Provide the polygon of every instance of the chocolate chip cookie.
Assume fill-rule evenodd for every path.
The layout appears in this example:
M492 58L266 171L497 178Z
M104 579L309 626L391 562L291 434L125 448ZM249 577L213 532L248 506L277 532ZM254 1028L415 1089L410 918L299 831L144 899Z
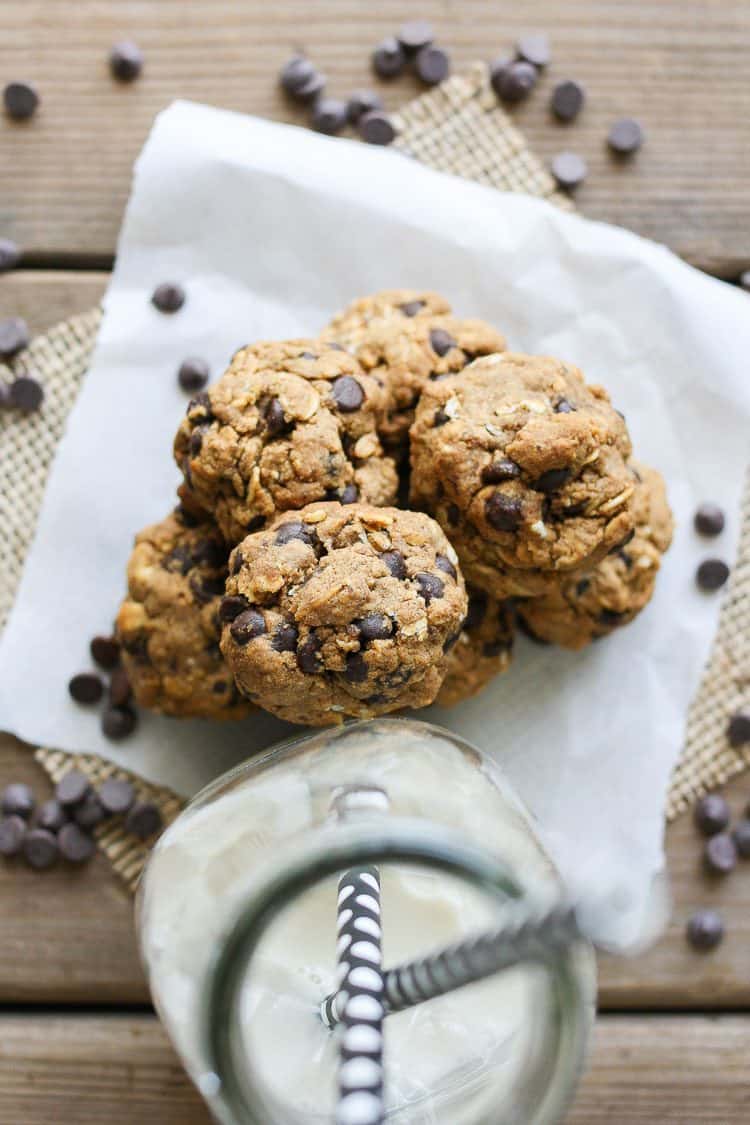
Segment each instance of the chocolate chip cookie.
M116 629L121 645L122 658L135 698L144 707L172 716L223 719L241 718L255 709L240 696L221 654L218 609L225 590L228 548L214 525L173 514L139 533L128 564L128 593L119 610Z
M458 635L467 609L466 593L453 550L437 524L424 514L360 504L319 503L279 516L269 528L247 537L231 555L227 592L219 611L223 622L222 649L240 688L252 701L290 722L321 726L342 722L346 716L369 717L405 707L423 707L434 700L445 676L448 650Z
M535 637L571 649L579 649L632 620L651 599L662 556L671 543L673 523L663 480L658 472L633 461L631 468L635 482L634 505L635 530L632 537L590 570L562 577L558 589L542 598L518 602L517 611Z
M411 431L411 504L434 515L454 544L467 580L501 600L513 595L538 596L556 588L560 574L592 566L632 534L634 480L626 463L631 447L626 425L601 387L587 385L578 368L549 357L502 354L478 359L458 374L424 386Z
M419 294L412 291L394 291L359 300L333 320L327 331L353 351L363 368L384 383L388 393L388 404L378 423L381 440L388 450L405 451L417 401L425 384L461 370L476 357L504 351L505 338L489 325L479 319L460 319L450 315L450 306L435 294Z
M358 500L383 506L394 501L398 482L394 462L383 454L375 423L385 407L386 391L375 378L363 372L356 360L340 347L310 340L262 343L239 350L222 379L192 400L175 440L175 456L194 504L212 514L228 542L236 544L250 531L261 529L280 512L300 508L313 501L333 498L347 504Z
M511 663L514 634L513 614L507 603L500 602L479 590L469 587L467 616L456 642L449 651L447 675L435 701L442 706L453 706L480 693L494 677L508 670Z

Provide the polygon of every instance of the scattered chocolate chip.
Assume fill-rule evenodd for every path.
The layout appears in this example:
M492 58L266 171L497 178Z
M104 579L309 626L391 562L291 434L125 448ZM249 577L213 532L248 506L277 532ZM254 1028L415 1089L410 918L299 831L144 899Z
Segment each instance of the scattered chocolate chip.
M699 587L706 591L714 591L722 587L729 578L730 570L728 566L722 559L707 559L700 564L696 572L696 581Z
M78 673L70 679L68 686L69 693L76 702L83 704L95 704L102 698L104 688L100 677L95 673Z
M357 127L361 139L367 143L384 146L392 143L396 136L396 131L390 117L380 110L373 110L362 115L358 120Z
M376 47L372 55L372 66L377 75L382 78L394 78L403 72L406 62L406 55L402 46L395 37L387 37Z
M727 874L737 865L737 851L732 837L727 832L719 832L707 841L704 851L704 859L706 866L713 874Z
M365 114L383 109L383 101L378 93L369 89L360 89L353 92L348 99L347 111L348 121L355 126Z
M76 823L68 823L63 826L59 832L57 838L60 854L69 862L77 864L89 861L96 851L96 845L91 836Z
M518 58L538 68L543 68L550 62L551 56L550 46L548 37L543 33L536 32L522 35L517 42L517 52Z
M20 260L21 256L21 251L18 245L10 239L4 238L0 238L0 273L6 272L14 268Z
M574 412L578 409L565 398L560 398L554 406L555 413L567 413Z
M441 554L437 554L435 563L436 567L454 579L457 579L457 572L455 567L448 557Z
M35 806L35 799L31 787L24 783L10 783L3 792L0 806L4 815L15 815L27 820L31 815Z
M492 494L485 502L484 509L486 519L491 526L500 531L514 531L518 529L523 515L523 510L521 501L497 491Z
M405 302L398 306L399 310L407 317L412 318L418 314L425 306L425 302L422 300L416 299L411 301Z
M721 917L716 911L706 909L695 912L689 919L686 928L686 937L690 945L697 951L709 951L718 946L724 935L724 925Z
M369 641L386 639L392 636L393 632L393 623L388 616L380 613L371 613L359 620L358 625L362 639Z
M344 676L347 681L354 683L360 683L366 681L368 674L368 666L363 656L359 653L351 653L346 656Z
M23 818L16 815L11 815L0 819L0 856L8 858L17 855L21 851L27 831L27 825Z
M36 820L37 826L47 831L54 833L58 832L68 820L67 814L61 804L56 799L52 798L43 803L40 808Z
M257 610L251 608L245 610L234 619L230 626L230 632L233 639L238 645L245 646L252 640L266 633L266 625L264 615Z
M489 74L491 84L497 96L501 98L501 85L503 74L515 60L509 56L499 56L492 61L489 65Z
M730 822L730 809L726 800L720 794L709 794L700 799L695 807L694 818L696 825L703 834L707 836L713 835L724 830Z
M243 595L227 595L221 599L218 612L219 618L222 623L228 623L233 621L243 612L249 608L249 602Z
M99 788L99 798L103 807L108 814L117 815L127 812L133 804L135 799L135 792L131 783L124 779L114 778L107 778Z
M430 331L429 339L431 348L438 356L442 357L446 355L450 349L457 346L457 341L445 330L441 328L435 328Z
M404 556L397 550L385 551L379 556L388 570L391 576L401 580L407 579L407 570Z
M643 142L643 132L639 123L634 119L625 117L614 122L609 130L607 142L611 150L617 155L624 156L632 154L640 148Z
M744 859L750 858L750 819L745 818L739 821L733 830L732 837L736 848L739 855Z
M339 411L343 413L353 413L361 407L365 399L365 394L361 385L354 377L346 375L336 379L332 385L332 395Z
M415 69L418 77L425 85L432 86L438 85L447 78L450 72L450 56L444 49L434 45L424 46L417 54L415 61Z
M11 317L0 321L0 358L9 359L28 346L30 338L28 327L25 321L19 317Z
M320 643L317 637L311 633L307 637L298 647L296 657L298 667L304 674L318 674L322 669L321 662L319 656Z
M110 53L109 62L111 72L114 78L122 82L130 82L139 77L142 71L144 59L143 54L139 47L133 41L120 41L113 45Z
M37 828L27 832L22 843L22 850L24 858L29 866L37 870L47 869L55 863L59 854L58 844L55 835L43 829Z
M110 669L116 667L119 662L120 656L120 644L115 636L98 635L93 638L90 643L90 651L93 659L101 668Z
M532 485L534 490L543 492L549 494L559 490L567 483L571 476L571 471L568 469L551 469L542 474Z
M403 23L397 34L398 41L407 53L415 53L433 42L434 34L431 24L425 20L418 19Z
M299 91L303 89L317 73L316 68L310 59L303 55L298 54L291 57L281 70L279 79L282 87L287 93L294 97L298 96Z
M298 521L291 521L283 524L279 526L276 532L274 541L276 546L281 546L286 544L293 540L299 540L314 548L318 542L318 537L314 530L310 528Z
M79 828L89 831L106 819L107 814L98 795L93 792L89 792L82 802L76 806L73 812L73 819Z
M277 652L292 652L296 651L298 640L298 629L293 623L282 623L276 630L273 635L271 642L272 648Z
M131 685L126 669L120 666L113 670L110 679L108 691L108 695L109 703L115 707L123 707L130 701L132 693Z
M56 787L55 794L57 801L66 808L77 804L84 799L90 789L90 784L87 777L81 772L77 770L71 770L61 778Z
M38 107L40 99L37 90L28 82L15 81L7 84L3 92L3 99L6 113L11 119L19 121L31 118Z
M694 518L694 525L697 532L702 535L712 537L719 535L725 528L725 516L723 510L717 505L713 503L703 503L696 511Z
M750 710L744 710L735 713L730 719L727 730L727 734L730 744L734 747L738 747L750 743Z
M316 69L306 81L298 86L293 95L300 102L314 104L316 100L320 97L325 89L327 81L326 76Z
M523 100L531 93L537 82L538 74L536 67L525 61L517 61L512 63L498 72L495 89L500 99L508 103L517 103Z
M357 486L352 483L348 483L341 492L340 502L345 505L351 504L357 501L359 494Z
M103 712L101 724L104 735L114 741L122 740L130 735L134 730L137 724L137 717L135 711L130 707L114 707L110 706Z
M460 510L455 503L449 503L446 510L446 517L449 524L453 527L459 526L460 518Z
M0 411L8 410L11 408L10 393L9 385L5 383L0 383Z
M10 405L20 410L24 413L32 413L39 409L44 399L44 390L40 383L35 379L29 376L19 376L10 384L9 393Z
M186 294L183 286L175 282L165 282L157 286L152 294L151 301L155 308L161 312L170 314L176 312L184 305Z
M134 804L128 813L125 822L125 830L142 840L147 840L161 829L163 823L160 811L154 803L145 801Z
M205 360L198 357L188 357L181 364L178 370L178 382L182 389L189 393L193 393L205 387L210 377L210 369L208 364Z
M343 100L330 97L321 97L315 102L312 114L312 125L315 130L326 135L335 135L342 131L346 125L348 117L347 105Z
M553 159L551 165L552 174L559 187L571 191L578 187L585 179L588 171L586 162L581 156L574 152L566 151L556 155Z
M440 578L428 572L418 572L414 577L417 584L419 594L428 606L432 600L439 599L444 596L444 583Z
M585 99L585 92L583 87L578 83L572 80L565 80L558 83L553 90L551 101L551 109L557 119L564 122L570 122L577 117L583 106Z

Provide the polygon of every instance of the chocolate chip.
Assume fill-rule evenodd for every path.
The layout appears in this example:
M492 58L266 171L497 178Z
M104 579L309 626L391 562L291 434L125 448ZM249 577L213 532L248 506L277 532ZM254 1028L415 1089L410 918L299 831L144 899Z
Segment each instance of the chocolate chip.
M27 324L21 317L11 317L0 321L0 357L7 359L12 357L20 351L28 346L30 338Z
M132 657L135 662L141 665L148 665L151 663L148 646L148 637L141 633L131 637L123 637L122 642L123 647L128 654Z
M336 379L332 385L332 395L339 411L343 413L351 413L357 411L362 405L365 399L365 394L361 385L354 377L344 375Z
M266 405L263 413L263 417L268 434L272 437L277 436L281 434L288 429L287 421L285 417L283 406L278 398L272 398Z
M554 405L554 413L567 413L576 412L577 408L564 398L560 398Z
M727 734L730 744L734 747L738 747L750 743L750 711L744 710L735 713L730 719L728 725Z
M724 935L724 927L722 918L716 911L706 909L695 912L689 919L686 928L686 937L690 945L697 951L710 951L719 945Z
M410 318L415 317L425 306L425 302L422 300L416 299L400 304L398 307L401 312L406 316Z
M514 479L520 478L521 474L521 468L516 463L509 459L502 459L498 461L492 462L483 469L481 475L481 481L485 484L492 484Z
M437 85L446 79L450 72L450 55L443 49L433 44L422 48L415 57L415 70L419 78L425 85L432 86Z
M516 46L518 57L538 68L543 68L550 62L551 54L549 39L544 33L536 32L523 34L519 39Z
M373 110L362 115L358 120L357 127L361 139L367 143L383 146L391 144L395 140L396 130L389 116L380 110Z
M643 132L639 122L634 119L625 117L614 122L609 130L607 142L611 150L617 155L624 156L632 154L640 148L643 142Z
M732 836L736 848L739 855L744 859L750 858L750 819L745 818L739 821L735 827Z
M486 519L491 526L500 531L516 531L522 520L523 510L521 501L497 491L492 494L485 502L484 509Z
M296 626L290 622L278 626L273 635L271 642L272 649L277 652L292 652L296 651L298 640L298 630Z
M219 620L225 624L233 621L243 612L249 607L249 602L243 595L226 595L221 601L218 610Z
M725 516L723 510L717 505L713 503L704 503L697 510L694 517L694 525L697 532L702 535L711 537L719 535L725 528Z
M133 805L127 815L124 826L127 831L142 840L147 840L161 829L163 821L160 811L153 802L142 801Z
M706 591L714 591L722 587L729 578L730 570L728 566L722 559L707 559L700 564L696 572L696 581L699 587Z
M71 696L76 702L83 704L95 704L102 698L104 688L100 677L95 673L79 673L71 678L68 685L68 689Z
M293 97L297 97L300 90L303 90L310 81L317 73L316 68L310 59L303 55L298 54L291 57L281 70L279 80L283 89Z
M47 869L55 863L59 854L58 844L55 835L43 829L36 828L26 833L22 843L22 850L24 858L29 866L37 870Z
M446 510L446 515L448 523L453 527L459 526L460 518L460 510L455 503L449 503Z
M198 426L191 432L189 443L189 451L191 457L196 457L200 452L202 448L204 434L208 432L209 426Z
M299 540L311 547L315 548L318 543L318 538L316 532L299 521L283 523L277 530L274 539L275 545L280 546L284 545L294 540Z
M91 830L105 819L107 814L97 794L90 792L80 804L76 806L73 812L73 818L77 826L87 831Z
M445 356L451 348L458 346L456 340L445 330L441 328L431 329L429 338L431 347L436 354L441 357Z
M45 830L56 834L68 820L68 817L60 802L52 798L43 803L39 810L36 820L37 826Z
M426 20L417 19L406 22L402 25L397 34L398 41L407 53L415 53L433 42L434 36L432 25Z
M335 135L342 131L347 122L348 112L347 105L343 100L330 97L321 97L315 102L312 114L312 125L315 130L326 135Z
M387 37L376 47L372 55L372 66L377 75L382 78L392 78L401 74L406 64L406 55L402 46L395 37Z
M581 156L574 152L564 151L553 158L551 165L551 172L558 186L566 190L571 191L578 187L585 179L588 171L586 162Z
M498 72L495 87L496 92L503 101L514 104L523 100L530 94L537 82L538 74L536 67L525 61L517 61L512 63Z
M451 421L450 417L441 407L433 413L433 426L437 428L441 427Z
M266 633L266 625L264 615L257 610L253 608L242 611L231 623L230 632L233 639L239 646L245 646L252 640Z
M9 858L20 853L27 831L26 822L20 817L16 815L11 815L0 820L0 855Z
M185 302L186 294L183 286L175 282L165 282L156 287L151 298L152 304L161 312L170 314L179 310Z
M378 93L369 89L360 89L353 92L350 96L347 103L347 115L350 123L356 125L364 115L383 108L383 101Z
M21 251L18 245L10 239L4 238L0 238L0 273L6 272L14 268L20 260L21 256Z
M709 794L700 799L695 807L694 818L696 825L703 834L707 836L713 835L724 830L730 822L730 809L726 800L720 794Z
M490 82L497 96L501 98L501 83L504 72L512 65L515 60L511 56L504 55L496 58L489 64L489 70Z
M322 669L322 665L319 657L320 643L317 637L311 632L304 641L297 648L296 660L299 668L304 674L318 674Z
M125 705L130 701L132 693L131 684L126 670L122 667L117 667L112 672L109 683L108 696L109 702L112 706L121 707Z
M135 792L131 783L124 779L116 778L107 778L99 788L99 798L104 809L109 813L113 815L123 814L129 810L135 801Z
M3 96L5 110L8 116L14 120L27 120L35 113L40 101L38 93L32 85L26 82L15 81L7 84L4 89Z
M96 852L96 846L93 838L76 823L67 823L60 831L57 838L60 852L67 861L76 864L88 862Z
M181 364L178 370L178 382L182 389L191 394L205 387L210 377L210 369L208 364L205 360L198 357L187 357Z
M455 567L448 557L441 554L437 554L435 564L437 568L451 576L453 579L457 579L457 572Z
M350 653L346 657L344 677L348 682L359 683L364 682L368 676L368 666L363 656L359 653Z
M139 77L142 71L144 59L142 51L133 41L118 41L111 49L109 61L111 73L119 82L130 82Z
M101 723L103 732L110 740L119 741L129 736L134 730L137 724L137 717L135 711L129 707L110 707L103 712Z
M551 100L551 109L557 119L564 122L570 122L577 117L583 106L585 99L585 92L583 87L578 83L572 80L565 80L557 84L554 88Z
M55 795L59 803L66 808L77 804L84 799L90 789L90 784L87 777L81 772L77 770L71 770L63 776L56 786Z
M709 871L715 874L726 874L733 870L737 862L737 851L732 837L727 832L720 832L709 839L705 845L704 854L705 864Z
M381 553L380 557L392 577L402 580L407 578L407 569L404 557L400 551L392 550Z
M32 413L39 409L44 399L44 390L40 383L35 379L29 376L20 376L11 383L9 390L9 397L10 405L20 410L24 413Z
M120 644L117 638L113 636L97 635L90 641L90 649L91 655L95 662L101 667L107 669L112 669L119 663L120 655Z
M389 617L380 613L371 613L359 620L358 625L362 639L368 641L387 639L393 635L393 623Z
M419 594L428 606L432 600L444 597L444 582L438 577L428 572L418 572L415 576Z
M345 505L348 505L356 502L358 498L359 494L357 486L352 483L348 483L341 492L340 502Z
M581 597L587 592L591 585L591 581L587 578L583 578L577 582L575 590L577 596Z
M568 469L551 469L542 474L532 485L534 490L543 492L549 494L559 490L567 483L571 476L571 471Z
M31 787L23 783L12 783L3 790L1 805L3 814L20 816L25 819L29 818L35 806L35 799Z

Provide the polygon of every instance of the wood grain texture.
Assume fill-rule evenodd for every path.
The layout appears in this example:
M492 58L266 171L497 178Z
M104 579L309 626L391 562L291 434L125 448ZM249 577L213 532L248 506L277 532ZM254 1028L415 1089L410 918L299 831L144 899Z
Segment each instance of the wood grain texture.
M210 1116L185 1077L156 1019L148 1016L48 1016L8 1015L0 1017L0 1125L48 1125L52 1120L67 1125L134 1125L210 1125ZM601 1017L596 1029L591 1058L566 1125L653 1125L658 1122L686 1125L744 1125L750 1117L750 1085L747 1080L747 1050L750 1039L750 1017L702 1018L619 1017Z
M374 43L397 27L406 14L402 0L363 5L357 0L281 0L273 6L254 0L129 0L127 5L87 0L68 5L51 0L0 0L0 34L5 78L29 78L38 84L43 103L35 119L21 125L0 119L3 155L0 165L0 234L17 239L36 260L59 263L60 255L83 254L95 259L112 254L135 159L156 113L178 96L285 120L304 120L283 101L277 87L277 72L293 47L305 47L329 77L329 91L340 96L371 81L368 59ZM695 263L729 277L750 265L750 145L747 138L750 115L750 6L743 0L666 0L620 3L591 0L527 0L523 5L491 4L484 0L417 0L407 12L431 17L457 68L508 50L520 30L543 27L551 34L555 58L534 97L514 115L543 158L572 147L588 160L591 175L579 194L580 209L589 216L616 222L664 242ZM625 114L640 117L648 133L647 144L634 163L616 164L603 143L611 120ZM549 120L548 101L553 81L572 75L588 88L589 101L579 122L565 128ZM110 79L106 59L112 42L127 35L139 41L147 60L142 80L124 87ZM413 77L385 86L387 106L396 107L418 90Z
M0 319L11 316L20 316L26 320L33 335L42 332L68 317L87 311L101 301L110 276L107 272L89 271L17 270L0 276Z

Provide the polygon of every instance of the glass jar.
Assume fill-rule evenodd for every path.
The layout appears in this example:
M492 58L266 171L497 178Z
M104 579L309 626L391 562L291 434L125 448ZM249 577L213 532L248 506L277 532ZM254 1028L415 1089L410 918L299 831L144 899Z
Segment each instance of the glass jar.
M357 863L377 864L380 872L384 966L404 962L500 924L510 904L524 903L537 912L559 901L562 886L524 810L497 768L470 745L436 726L404 719L382 719L295 739L225 775L201 793L159 839L141 882L138 907L141 949L156 1007L188 1071L218 1121L230 1125L298 1125L335 1120L338 1033L323 1026L319 1004L335 987L337 877ZM384 1030L386 1121L413 1125L558 1125L574 1090L594 1014L595 972L591 947L579 940L549 964L522 964L386 1018Z

